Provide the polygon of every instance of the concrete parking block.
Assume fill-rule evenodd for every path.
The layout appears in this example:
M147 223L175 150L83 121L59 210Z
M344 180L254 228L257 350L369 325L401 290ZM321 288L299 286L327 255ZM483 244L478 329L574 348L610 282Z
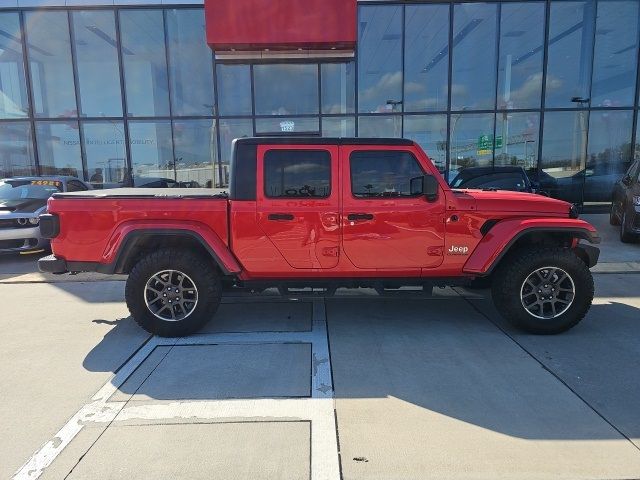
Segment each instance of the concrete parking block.
M597 478L618 479L637 478L640 474L640 451L485 318L463 301L412 301L337 299L327 305L342 469L345 479L497 479Z
M89 450L67 478L71 480L116 479L211 479L293 480L309 478L310 464L310 424L306 422L248 422L242 423L188 424L170 424L123 426L110 426ZM79 436L74 442L84 441Z
M267 331L272 332L295 331L309 331L311 327L312 302L302 302L281 301L273 302L250 302L232 299L236 301L221 304L213 319L199 333L246 332Z
M132 401L153 399L160 400L241 398L284 397L302 397L310 395L311 373L311 346L307 344L262 344L232 345L194 345L173 347L151 374L137 390L126 391L124 384L120 391L133 395Z

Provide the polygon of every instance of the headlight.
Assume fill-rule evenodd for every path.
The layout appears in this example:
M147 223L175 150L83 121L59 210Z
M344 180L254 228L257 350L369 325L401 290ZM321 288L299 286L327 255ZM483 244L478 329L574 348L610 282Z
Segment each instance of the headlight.
M32 225L38 225L39 221L39 218L35 217L36 218L31 218L29 219L29 223Z
M634 206L640 206L640 196L633 195L633 202Z

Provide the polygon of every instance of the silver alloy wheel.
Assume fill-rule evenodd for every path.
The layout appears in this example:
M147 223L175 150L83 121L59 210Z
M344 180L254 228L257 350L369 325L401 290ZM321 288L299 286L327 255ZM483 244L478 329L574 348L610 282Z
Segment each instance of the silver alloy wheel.
M575 297L575 285L570 275L564 270L560 268L548 266L537 269L526 278L521 287L520 296L522 305L529 314L538 319L553 319L563 314L572 304Z
M193 313L198 303L198 291L196 285L190 277L180 271L172 270L164 270L155 274L147 281L144 292L145 303L150 312L156 317L165 321L179 321L183 320Z

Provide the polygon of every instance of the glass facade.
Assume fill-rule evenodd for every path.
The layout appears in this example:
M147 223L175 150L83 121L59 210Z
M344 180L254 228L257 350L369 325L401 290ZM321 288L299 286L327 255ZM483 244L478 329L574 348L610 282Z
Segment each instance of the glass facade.
M640 0L535 0L494 2L363 2L359 4L357 53L352 60L215 60L205 41L203 6L175 6L14 9L0 9L0 177L30 174L68 173L81 177L98 188L124 185L225 187L228 183L231 140L241 136L285 134L411 138L421 145L448 180L461 169L474 166L520 165L552 196L584 204L608 203L612 185L640 153L638 112Z

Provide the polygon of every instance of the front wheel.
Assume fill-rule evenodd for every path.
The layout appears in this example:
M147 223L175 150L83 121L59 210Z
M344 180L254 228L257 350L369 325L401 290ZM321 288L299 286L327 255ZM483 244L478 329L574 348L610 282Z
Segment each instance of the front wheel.
M196 332L209 321L217 309L220 302L222 286L219 274L211 264L199 256L189 252L177 249L161 249L142 258L133 268L126 282L125 296L127 305L135 321L148 332L165 337L174 337L183 336Z
M581 321L590 307L594 294L593 278L585 263L569 249L550 247L525 249L515 252L508 261L501 264L496 272L492 288L493 301L497 309L504 318L517 327L534 334L554 334L563 332L571 328Z
M623 207L623 211L622 218L620 224L620 241L624 243L632 243L637 241L637 236L629 231L627 214L626 211L626 207Z

